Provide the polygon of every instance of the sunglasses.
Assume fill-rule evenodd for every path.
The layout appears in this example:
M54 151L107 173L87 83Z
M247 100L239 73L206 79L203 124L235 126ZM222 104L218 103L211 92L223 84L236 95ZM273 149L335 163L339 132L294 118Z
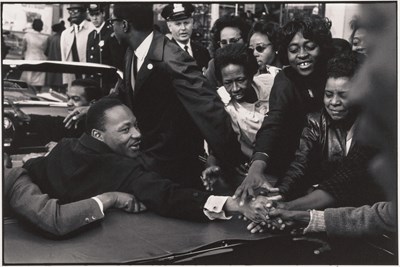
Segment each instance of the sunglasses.
M232 38L228 40L226 40L224 39L218 42L219 45L226 45L232 43L236 43L243 38L241 37L237 38Z
M257 45L254 49L253 47L249 47L250 50L255 50L259 53L265 52L264 51L265 49L272 45L271 43L266 45L265 44L263 45Z
M68 12L70 14L76 14L85 12L85 10L83 9L78 9L80 8L76 9L69 9Z

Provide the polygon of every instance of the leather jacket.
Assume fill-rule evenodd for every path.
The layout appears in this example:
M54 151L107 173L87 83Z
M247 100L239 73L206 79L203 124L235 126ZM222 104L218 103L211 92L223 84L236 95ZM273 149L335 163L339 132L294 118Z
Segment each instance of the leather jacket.
M334 122L324 109L322 111L313 113L307 114L305 127L303 129L298 148L295 153L295 157L283 178L279 180L276 186L280 189L280 193L286 198L292 198L300 196L308 188L312 185L319 183L334 170L346 155L346 140L347 132L354 123L355 119L353 115L345 122ZM352 149L354 142L352 142L350 149Z

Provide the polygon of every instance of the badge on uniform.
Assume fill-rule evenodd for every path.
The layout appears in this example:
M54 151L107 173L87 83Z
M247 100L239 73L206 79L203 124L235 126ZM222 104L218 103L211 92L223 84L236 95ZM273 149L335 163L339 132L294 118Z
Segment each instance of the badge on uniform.
M149 63L147 66L147 67L149 70L153 69L153 64Z

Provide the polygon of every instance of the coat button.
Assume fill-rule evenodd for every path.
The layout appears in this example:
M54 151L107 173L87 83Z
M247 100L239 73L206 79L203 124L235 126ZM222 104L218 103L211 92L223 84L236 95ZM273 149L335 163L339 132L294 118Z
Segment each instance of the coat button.
M89 218L85 218L85 222L88 223L90 223L90 219Z

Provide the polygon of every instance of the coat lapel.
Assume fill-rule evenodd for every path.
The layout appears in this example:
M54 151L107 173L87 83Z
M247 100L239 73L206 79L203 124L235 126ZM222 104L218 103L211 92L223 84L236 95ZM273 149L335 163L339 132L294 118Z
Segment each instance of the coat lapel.
M135 83L134 95L139 91L140 91L143 86L144 82L148 79L149 75L155 70L159 62L161 62L163 57L164 49L163 50L165 40L165 36L155 31L151 45L143 63L139 71L138 71Z

